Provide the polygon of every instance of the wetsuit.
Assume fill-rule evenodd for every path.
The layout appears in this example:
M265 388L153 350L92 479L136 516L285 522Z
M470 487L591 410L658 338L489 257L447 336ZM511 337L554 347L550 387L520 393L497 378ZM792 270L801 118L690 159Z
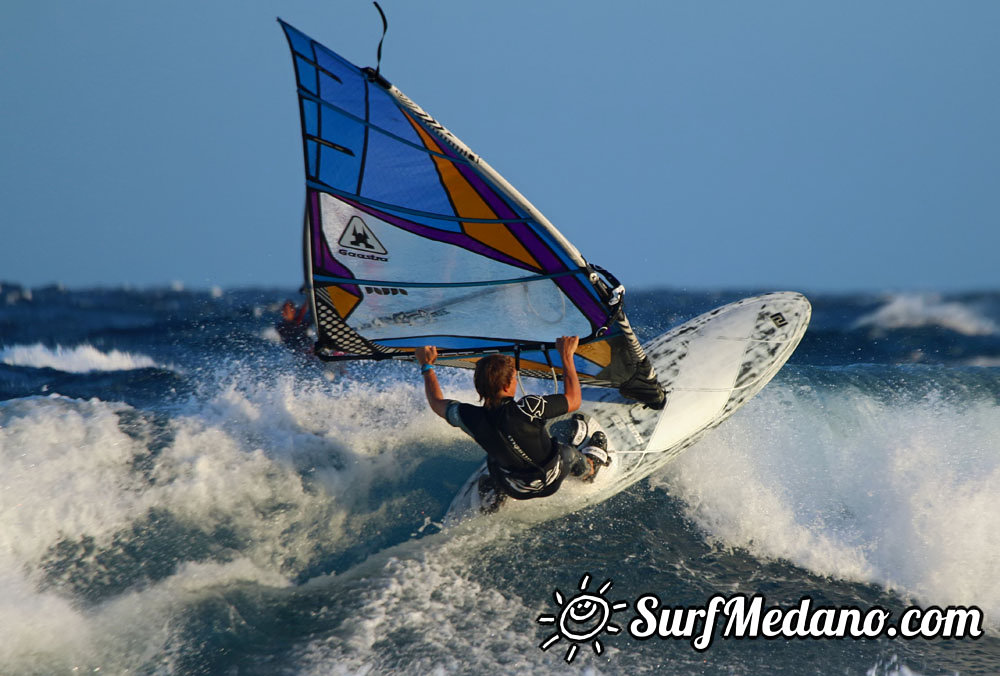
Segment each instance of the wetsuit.
M296 352L307 352L311 351L311 342L308 333L308 325L303 322L301 318L297 318L290 321L284 320L275 325L275 329L284 345Z
M545 421L568 413L567 400L563 393L545 396L529 395L517 401L506 397L497 408L490 409L449 400L445 416L450 424L465 431L487 452L487 466L495 484L506 494L518 499L526 499L549 496L556 491L567 473L579 474L583 470L579 463L586 463L576 449L559 444L546 432Z

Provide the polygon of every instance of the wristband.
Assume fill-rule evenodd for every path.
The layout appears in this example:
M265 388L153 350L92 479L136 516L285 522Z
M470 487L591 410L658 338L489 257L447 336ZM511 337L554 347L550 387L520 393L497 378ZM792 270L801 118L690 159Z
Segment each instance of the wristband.
M429 364L424 364L421 368L421 374L425 374L429 372L434 371L434 365L427 363Z

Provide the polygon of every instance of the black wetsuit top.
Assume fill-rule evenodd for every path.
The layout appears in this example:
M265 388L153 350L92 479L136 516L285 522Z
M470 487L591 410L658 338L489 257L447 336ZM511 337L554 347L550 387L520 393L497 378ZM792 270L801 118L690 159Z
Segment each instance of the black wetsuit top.
M308 326L302 320L295 320L289 321L283 320L274 327L284 345L295 351L303 352L307 352L311 351L310 339L308 333Z
M451 401L447 408L446 418L451 424L464 430L487 452L487 464L494 481L510 496L521 499L547 496L555 492L568 470L561 460L557 443L546 433L545 420L568 413L568 401L563 393L545 396L529 395L516 402L513 398L505 398L499 407L492 409Z

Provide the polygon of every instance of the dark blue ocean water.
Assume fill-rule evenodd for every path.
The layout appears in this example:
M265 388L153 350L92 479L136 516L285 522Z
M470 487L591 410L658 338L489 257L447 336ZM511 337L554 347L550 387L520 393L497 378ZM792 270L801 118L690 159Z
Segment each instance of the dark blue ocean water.
M526 530L498 522L444 531L437 525L455 492L481 459L476 447L427 411L414 366L353 364L335 374L282 348L271 327L287 290L26 289L4 283L0 300L0 674L106 673L171 674L354 674L398 673L991 674L1000 668L1000 293L813 295L812 327L788 365L758 397L664 470L597 507ZM721 640L699 654L684 640L603 635L601 656L585 644L569 665L564 661L566 642L539 650L551 630L535 622L539 615L557 611L553 591L574 592L584 573L614 583L607 597L631 601L652 592L671 605L704 605L713 594L765 594L769 605L795 605L804 594L825 605L883 606L897 614L909 605L977 605L986 613L986 636L970 639ZM631 293L629 314L643 338L652 338L682 320L760 290L710 293L666 290ZM443 376L448 393L474 400L468 372Z

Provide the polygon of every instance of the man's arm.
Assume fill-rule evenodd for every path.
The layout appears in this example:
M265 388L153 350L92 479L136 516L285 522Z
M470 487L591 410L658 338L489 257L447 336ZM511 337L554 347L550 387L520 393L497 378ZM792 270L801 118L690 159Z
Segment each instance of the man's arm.
M562 336L556 340L556 347L559 352L563 365L563 380L569 413L579 409L582 401L582 395L581 388L573 357L579 342L578 336Z
M415 353L416 358L421 367L423 377L425 393L430 408L440 417L445 418L449 401L444 398L433 368L424 370L424 365L433 365L437 357L437 351L435 346L417 347Z
M295 323L303 323L310 304L308 299L303 302L303 303L297 312L294 319Z

